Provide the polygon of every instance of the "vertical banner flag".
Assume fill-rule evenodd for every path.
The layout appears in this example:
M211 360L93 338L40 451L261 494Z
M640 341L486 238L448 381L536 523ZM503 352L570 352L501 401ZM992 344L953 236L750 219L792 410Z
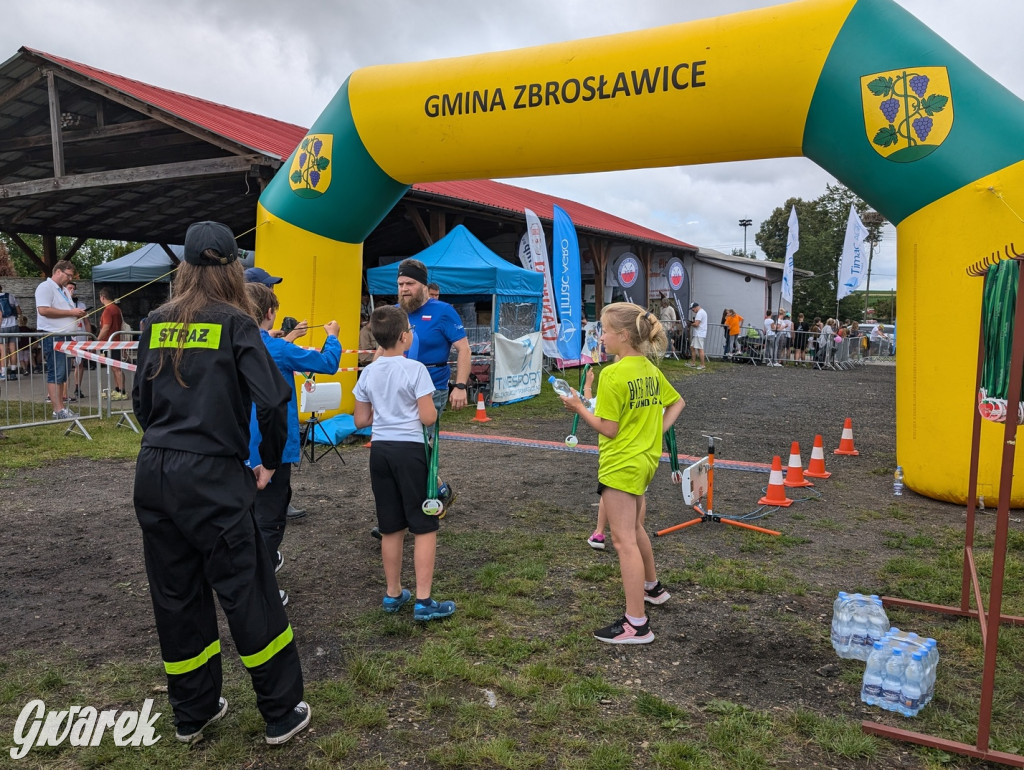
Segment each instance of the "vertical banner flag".
M541 329L543 355L553 358L558 358L557 338L558 332L558 322L554 305L551 276L548 267L546 243L543 228L537 215L531 209L524 209L529 240L531 262L530 269L542 274L544 278Z
M570 216L556 204L553 208L553 236L556 260L553 269L557 278L556 297L560 322L557 343L560 358L565 361L579 361L582 344L581 313L581 269L578 239Z
M638 256L630 252L625 252L617 258L613 264L614 278L624 295L627 302L645 307L648 303L645 270Z
M866 267L863 252L863 245L869 234L856 212L855 207L851 205L842 253L840 260L837 284L837 302L850 294L859 286L864 275Z
M794 255L799 249L799 229L795 206L792 206L788 222L788 232L782 281L780 309L782 309L782 303L788 302L792 310L793 292Z
M678 319L684 320L688 317L685 308L689 308L689 288L686 271L682 261L677 257L671 257L667 263L665 271L669 289L676 307Z

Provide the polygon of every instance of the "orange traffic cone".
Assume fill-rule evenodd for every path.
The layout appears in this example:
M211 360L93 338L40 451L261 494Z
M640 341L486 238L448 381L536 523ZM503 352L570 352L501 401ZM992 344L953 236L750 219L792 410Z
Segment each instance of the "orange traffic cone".
M834 450L834 454L841 455L858 456L859 452L855 449L854 444L852 428L852 422L851 418L846 418L845 421L839 448Z
M486 415L484 394L481 391L478 395L476 414L471 421L481 423L485 423L492 420Z
M822 436L819 433L815 438L808 468L803 475L813 478L829 478L832 474L826 471L824 457Z
M787 487L807 487L814 486L813 482L805 479L802 466L802 460L800 456L799 443L794 441L791 445L791 452L789 458L784 484Z
M783 478L781 460L780 456L774 456L768 485L766 495L759 500L757 504L781 507L789 507L794 501L787 498Z

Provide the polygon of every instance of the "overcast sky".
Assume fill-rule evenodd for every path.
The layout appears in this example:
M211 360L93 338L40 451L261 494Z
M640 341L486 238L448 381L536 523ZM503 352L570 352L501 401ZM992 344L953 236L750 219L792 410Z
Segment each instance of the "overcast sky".
M520 0L503 3L474 0L356 0L286 3L275 0L182 0L172 3L143 0L35 0L31 2L5 2L0 27L0 61L25 45L153 84L309 127L351 71L365 66L473 54L652 27L777 4L768 0ZM727 252L744 246L740 218L753 219L746 243L750 251L760 222L789 197L817 198L833 178L806 159L785 159L515 180L509 182L575 200L632 220L686 242ZM1013 92L1024 99L1024 52L1019 43L1024 24L1024 0L897 0L903 6ZM895 280L895 232L889 227L872 270L872 288L889 288Z

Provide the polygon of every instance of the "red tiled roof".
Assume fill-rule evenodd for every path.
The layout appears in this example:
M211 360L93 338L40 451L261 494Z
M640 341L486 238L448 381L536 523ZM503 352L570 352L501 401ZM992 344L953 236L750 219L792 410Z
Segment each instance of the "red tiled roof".
M25 47L21 50L46 59L106 86L112 88L259 152L285 160L307 132L306 128L148 84L48 53ZM453 200L472 202L518 214L528 207L543 219L551 220L551 205L559 205L568 213L577 227L614 234L659 244L696 249L696 247L621 218L580 203L490 180L474 180L414 184L413 189Z
M126 94L259 152L283 159L287 158L307 132L305 128L188 95L154 86L34 49L23 47L24 51L49 60L90 79Z
M519 214L528 207L543 219L552 219L552 205L558 205L568 213L576 227L622 235L628 238L693 249L697 247L662 234L648 228L580 203L490 180L470 180L414 184L412 189L457 200L473 202Z

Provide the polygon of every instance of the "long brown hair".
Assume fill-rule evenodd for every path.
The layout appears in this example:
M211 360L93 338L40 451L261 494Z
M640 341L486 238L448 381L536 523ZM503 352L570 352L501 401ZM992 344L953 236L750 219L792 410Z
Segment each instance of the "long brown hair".
M189 329L199 314L215 305L230 305L252 318L252 307L245 289L243 268L239 262L234 261L226 265L197 265L182 261L176 272L173 284L173 298L160 307L161 321L182 325L182 332L178 336L178 344L173 353L172 361L175 378L182 387L188 388L180 373L180 366ZM154 379L163 368L168 349L160 348L160 363L149 379Z
M601 313L601 324L615 331L626 333L631 347L653 361L659 360L667 348L667 335L658 318L641 306L624 302L617 302L604 307Z

